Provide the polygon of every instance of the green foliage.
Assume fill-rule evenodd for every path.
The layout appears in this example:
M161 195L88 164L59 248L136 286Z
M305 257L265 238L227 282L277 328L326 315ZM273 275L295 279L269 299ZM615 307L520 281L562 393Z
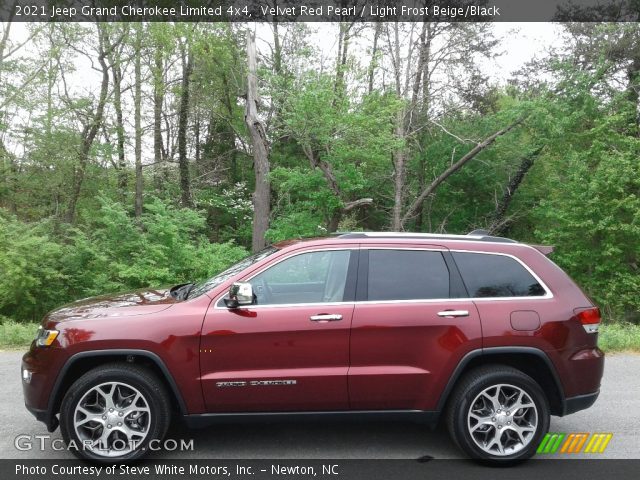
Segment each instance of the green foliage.
M233 186L218 188L204 188L199 191L197 197L197 206L207 209L207 224L209 228L216 232L216 240L223 242L234 240L241 244L251 244L251 226L253 214L253 208L251 200L251 193L245 182L236 182Z
M621 322L617 323L609 323L601 325L598 341L598 346L606 352L612 352L631 351L640 352L640 325Z
M640 320L640 229L640 139L632 134L638 127L629 123L628 104L625 98L619 95L609 100L591 93L585 86L594 84L595 78L584 73L566 70L568 89L565 95L547 107L546 124L553 128L539 129L547 137L548 147L543 163L535 173L544 175L545 180L537 193L541 198L532 213L536 239L557 246L554 260L570 274L604 310L608 317L636 321Z
M8 318L0 316L0 348L8 347L11 348L24 348L28 346L34 338L39 325L36 323L20 323L13 321Z
M331 77L324 75L311 74L300 79L296 89L290 93L283 110L283 134L295 142L295 146L287 145L273 153L278 163L273 169L270 176L277 198L273 221L268 236L272 240L296 236L310 236L325 233L327 225L335 212L341 210L347 202L361 198L375 196L377 192L376 186L382 170L388 166L392 152L402 144L393 134L393 123L401 103L392 95L382 95L376 92L362 98L336 95ZM335 186L328 181L325 167L335 180Z
M119 203L102 198L100 211L84 231L76 230L71 233L66 262L71 272L79 272L81 277L69 274L69 283L74 290L84 289L93 294L125 288L136 288L154 285L165 285L204 279L247 255L246 250L230 243L211 244L204 235L205 219L199 211L185 209L176 209L159 200L147 201L139 227Z
M443 182L404 225L405 230L460 233L489 226L504 194L514 194L504 217L505 234L519 240L556 245L555 259L600 305L608 318L640 322L640 140L638 115L640 83L640 29L637 24L564 24L565 40L557 51L523 68L524 80L515 78L504 89L481 73L476 59L497 53L490 25L457 24L428 29L438 50L423 51L418 38L421 24L401 24L402 42L395 50L392 25L381 25L375 54L367 30L341 25L336 64L316 52L311 26L291 23L273 27L274 38L261 38L258 64L259 110L269 145L271 209L267 241L322 235L330 228L349 230L387 230L391 222L397 174L393 160L404 153L406 179L399 204L404 212L424 188L478 143L521 117L526 119ZM118 161L112 71L106 108L85 165L78 158L97 104L100 74L86 76L87 84L76 81L90 65L100 70L96 25L53 23L44 27L28 27L33 35L24 47L12 31L0 72L0 313L18 321L37 320L46 310L76 298L113 291L190 281L210 276L245 254L252 238L252 195L255 179L243 100L247 81L244 27L228 24L147 23L136 26L143 30L141 46L128 25L100 25L111 41L124 40L117 47L123 73L123 93L135 91L134 61L140 53L143 126L142 177L134 169L131 93L124 94L125 172ZM192 59L186 132L189 190L194 209L176 209L173 205L184 189L177 166L177 124L182 91L182 60ZM524 156L540 151L515 192L506 191ZM144 212L139 220L132 217L135 177L143 182ZM77 195L76 218L66 224L65 212ZM371 197L371 204L350 203ZM425 71L416 71L423 59Z
M59 293L65 291L65 274L60 271L60 265L64 258L62 246L51 239L46 223L30 225L21 222L11 216L5 214L0 210L0 267L0 315L6 315L18 319L34 319L45 308L60 302ZM64 292L62 298L65 299Z
M148 200L140 224L136 222L121 205L101 196L99 209L84 228L75 228L53 241L51 223L42 223L30 226L6 215L0 217L0 240L5 247L0 253L0 313L18 320L36 320L48 310L73 299L116 291L153 286L166 286L179 283L201 280L211 276L247 255L247 250L232 243L210 243L205 234L205 217L198 211L175 208L159 200Z

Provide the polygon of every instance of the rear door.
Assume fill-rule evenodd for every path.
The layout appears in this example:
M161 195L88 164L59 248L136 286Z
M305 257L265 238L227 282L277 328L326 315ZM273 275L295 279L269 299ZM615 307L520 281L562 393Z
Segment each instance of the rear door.
M352 409L409 409L430 410L434 409L450 374L465 353L481 346L480 320L474 303L468 298L460 277L451 260L448 250L443 247L389 247L365 248L361 251L357 298L352 324L351 343L351 365L349 371L350 405Z

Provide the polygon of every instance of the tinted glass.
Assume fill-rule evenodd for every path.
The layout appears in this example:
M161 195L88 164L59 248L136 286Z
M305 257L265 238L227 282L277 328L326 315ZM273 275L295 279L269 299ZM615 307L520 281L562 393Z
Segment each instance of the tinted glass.
M458 267L471 297L510 297L541 296L545 295L545 290L529 272L517 261L510 257L499 255L451 252Z
M346 249L305 253L288 258L259 274L250 280L259 305L337 302L343 301L351 251Z
M243 270L272 254L278 251L278 249L273 247L268 247L263 250L247 257L231 267L215 276L207 280L196 285L191 291L188 298L193 298L201 295L211 290L233 276L239 273Z
M369 250L368 300L403 300L449 298L449 272L441 252L410 250Z

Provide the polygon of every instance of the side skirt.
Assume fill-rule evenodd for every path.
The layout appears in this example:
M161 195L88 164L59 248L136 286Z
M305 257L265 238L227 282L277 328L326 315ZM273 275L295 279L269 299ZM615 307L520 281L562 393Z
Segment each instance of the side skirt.
M323 411L301 412L267 412L231 413L212 413L185 415L182 417L189 428L203 428L213 424L228 423L268 423L291 422L309 422L342 421L348 422L359 421L378 421L411 422L426 424L431 428L436 427L439 417L439 412L435 411L407 410L362 410L360 411Z

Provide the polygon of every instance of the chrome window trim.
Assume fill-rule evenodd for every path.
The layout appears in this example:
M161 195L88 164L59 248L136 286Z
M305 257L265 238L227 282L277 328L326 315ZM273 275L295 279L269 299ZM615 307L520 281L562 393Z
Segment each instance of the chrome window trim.
M542 287L545 291L545 295L536 296L486 297L465 297L464 299L476 301L497 300L511 300L534 299L549 299L554 297L551 290L534 271L530 268L521 260L517 257L511 254L500 252L492 252L463 249L443 249L435 247L400 247L378 246L364 246L360 250L373 250L377 249L394 250L423 250L430 251L451 252L470 253L488 255L498 255L512 258L525 268ZM433 300L441 301L450 300L457 300L450 297L450 299L423 299L420 301ZM356 302L358 303L377 302L383 302L383 301L367 301ZM414 301L412 300L398 300L401 302ZM397 302L395 300L384 302Z
M511 301L532 300L536 301L552 299L554 296L551 290L533 270L517 257L508 253L458 249L442 249L437 246L413 247L389 246L360 246L317 248L292 253L265 267L249 277L240 281L248 281L261 273L287 259L302 254L320 251L341 250L415 250L446 252L454 252L504 256L514 259L529 272L545 291L545 295L537 296L485 297L442 298L434 299L386 300L374 300L343 302L323 302L286 304L256 305L244 307L250 309L281 308L322 306L339 306L377 304L406 304L451 302L456 303L462 302ZM225 305L219 305L227 292L215 298L214 309L229 310Z
M290 254L276 260L276 262L268 265L246 278L243 278L237 281L248 282L256 276L286 260L293 257L304 254L309 253L331 251L349 251L354 250L359 251L359 246L353 245L343 247L337 246L325 247L321 247L300 251L294 251ZM251 309L260 308L289 307L296 306L311 306L318 305L327 306L348 305L352 305L356 302L326 302L306 303L284 304L258 305L254 305L246 307ZM214 309L230 310L224 305L219 305L228 292L223 292L220 296L216 297L215 302Z
M534 279L538 282L545 291L545 295L537 296L507 297L477 297L479 298L469 297L474 300L492 300L515 299L521 300L522 299L546 299L555 298L551 290L534 271L519 258L510 254L499 252L483 252L471 250L459 249L449 249L450 252L471 253L477 254L494 255L506 256L515 260L531 274Z

